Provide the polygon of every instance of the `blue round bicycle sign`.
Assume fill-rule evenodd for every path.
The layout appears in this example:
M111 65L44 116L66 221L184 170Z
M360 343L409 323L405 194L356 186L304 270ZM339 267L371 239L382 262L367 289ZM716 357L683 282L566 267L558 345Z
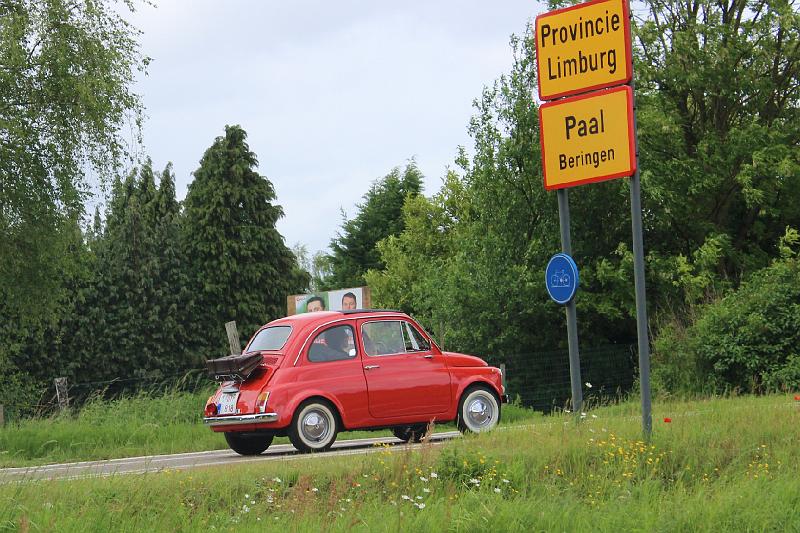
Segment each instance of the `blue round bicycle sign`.
M550 259L546 268L545 278L547 290L550 297L558 304L568 304L574 297L578 288L579 278L577 265L571 257L564 253L557 253Z

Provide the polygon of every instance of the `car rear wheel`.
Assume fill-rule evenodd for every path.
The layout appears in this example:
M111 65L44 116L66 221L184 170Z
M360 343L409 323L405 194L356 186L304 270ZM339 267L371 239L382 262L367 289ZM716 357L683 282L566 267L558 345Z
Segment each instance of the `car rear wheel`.
M395 437L405 442L413 441L413 442L417 443L421 442L427 433L427 425L419 424L419 425L395 427L392 431Z
M224 435L229 447L235 452L243 456L258 455L265 451L271 444L273 440L273 435L267 434L241 433L231 432L226 432Z
M302 452L314 452L328 450L335 441L339 428L338 419L332 407L325 402L312 400L305 402L299 406L293 418L288 434L290 440L296 449Z
M498 424L500 416L500 406L495 395L486 386L476 386L468 389L462 396L459 405L458 428L463 433L467 432L476 433L488 431L492 429Z

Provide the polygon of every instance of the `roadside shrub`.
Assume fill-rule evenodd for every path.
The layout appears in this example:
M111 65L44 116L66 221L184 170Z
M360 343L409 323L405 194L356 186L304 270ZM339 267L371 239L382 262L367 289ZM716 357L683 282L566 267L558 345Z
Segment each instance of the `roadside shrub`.
M676 320L664 328L654 344L654 381L658 387L670 392L723 392L729 390L738 390L744 392L761 392L800 387L800 259L792 257L777 261L768 267L758 271L735 291L720 300L696 309L696 314L686 327Z

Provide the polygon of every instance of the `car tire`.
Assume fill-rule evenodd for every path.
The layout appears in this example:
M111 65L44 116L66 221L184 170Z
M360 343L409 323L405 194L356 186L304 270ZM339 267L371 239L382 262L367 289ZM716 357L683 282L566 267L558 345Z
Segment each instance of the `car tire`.
M334 442L339 430L338 418L334 409L331 405L324 401L312 400L301 404L296 411L288 431L289 438L294 447L301 452L316 452L328 450Z
M228 445L233 451L241 455L246 456L258 455L264 452L271 444L273 440L273 435L268 434L225 432L224 435Z
M404 442L408 442L412 441L418 443L423 440L427 433L428 426L423 424L417 425L396 427L392 429L394 436Z
M500 405L495 394L488 387L481 385L469 387L463 394L459 403L458 416L458 429L463 433L479 433L491 430L498 424L500 417Z

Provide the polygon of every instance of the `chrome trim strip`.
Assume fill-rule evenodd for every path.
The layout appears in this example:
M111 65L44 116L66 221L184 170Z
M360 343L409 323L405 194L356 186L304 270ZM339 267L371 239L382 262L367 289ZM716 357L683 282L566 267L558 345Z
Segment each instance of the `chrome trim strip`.
M204 424L212 427L233 425L248 424L264 423L277 421L279 414L272 412L268 413L228 416L210 417L204 417L203 420Z

